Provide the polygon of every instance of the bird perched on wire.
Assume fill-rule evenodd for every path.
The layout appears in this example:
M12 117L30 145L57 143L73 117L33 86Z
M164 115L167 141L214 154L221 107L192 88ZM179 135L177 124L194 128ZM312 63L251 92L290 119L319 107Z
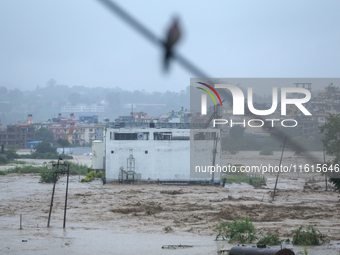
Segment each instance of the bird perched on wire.
M164 56L164 67L165 71L167 71L169 67L169 64L170 60L173 56L173 47L178 41L181 35L179 25L179 21L178 17L175 17L172 24L169 29L167 33L167 37L165 41L164 42L164 50L165 48Z

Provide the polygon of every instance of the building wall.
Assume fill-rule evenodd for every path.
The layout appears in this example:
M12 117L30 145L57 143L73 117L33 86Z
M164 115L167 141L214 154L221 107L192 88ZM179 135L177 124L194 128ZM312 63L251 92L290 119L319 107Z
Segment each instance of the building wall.
M25 149L27 145L27 142L30 142L35 140L35 133L34 126L25 124L26 125L8 125L7 127L7 131L1 131L0 134L0 144L5 146L3 147L7 149L14 146L19 149Z
M100 140L103 141L103 127L96 127L96 131L95 138L96 140Z
M186 180L190 179L190 140L153 140L153 132L171 132L177 136L190 136L190 129L164 129L148 128L144 129L132 128L122 128L116 129L112 128L108 128L104 131L105 135L104 138L105 142L104 146L105 150L105 168L107 181L117 180L120 171L120 167L124 167L124 170L127 170L127 160L131 153L135 159L135 172L140 173L143 180L149 179L158 180ZM204 164L211 165L211 154L213 147L213 141L201 141L197 151L193 155L200 160L199 164ZM149 132L149 140L114 140L114 132L119 133L144 133ZM203 179L211 179L211 174L206 174ZM216 163L220 163L219 153L216 158ZM219 178L219 174L215 174L215 178ZM220 147L217 151L220 152Z
M28 142L27 145L27 147L25 148L30 149L35 149L38 144L42 142L43 141L31 141L33 142Z
M55 142L60 138L67 140L72 144L76 141L75 140L74 130L77 128L73 127L72 127L54 126L51 126L47 128L52 131L54 135L54 138Z
M93 105L87 105L83 104L81 105L74 106L70 105L62 106L61 108L61 112L81 113L90 113L88 112L94 113L98 113L105 112L105 106Z
M142 179L190 179L190 161L188 160L190 157L190 148L189 150L190 143L187 141L152 141L148 140L140 141L136 141L115 141L115 143L109 141L107 145L106 162L106 175L107 179L118 179L120 168L122 165L126 171L127 169L127 159L131 152L135 160L135 171L142 174Z
M92 141L96 140L96 130L97 126L80 126L80 128L81 128L84 135L84 142L87 143L92 143Z

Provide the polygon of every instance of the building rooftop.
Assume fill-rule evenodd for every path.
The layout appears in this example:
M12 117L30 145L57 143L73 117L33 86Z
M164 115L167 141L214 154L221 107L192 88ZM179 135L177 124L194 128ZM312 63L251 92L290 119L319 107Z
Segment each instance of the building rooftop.
M106 128L122 128L127 127L146 128L167 128L186 129L204 129L206 124L206 123L157 123L151 123L131 122L110 122L106 124Z

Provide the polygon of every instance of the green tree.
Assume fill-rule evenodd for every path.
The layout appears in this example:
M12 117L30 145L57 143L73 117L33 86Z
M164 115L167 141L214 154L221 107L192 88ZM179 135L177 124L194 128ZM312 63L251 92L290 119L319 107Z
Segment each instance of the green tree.
M242 140L245 129L245 128L239 125L238 125L231 127L229 133L230 136L228 137L223 138L222 143L222 149L226 151L228 151L232 154L234 154L238 153L241 148Z
M222 143L221 143L223 152L224 151L227 151L231 153L231 154L235 154L239 152L240 148L240 143L236 141L229 137L225 137L223 138L222 139Z
M257 138L254 137L249 135L246 135L242 137L240 142L241 150L258 150L260 149L262 145L261 142L259 142Z
M42 142L37 144L39 145L36 146L36 152L39 153L43 153L41 154L47 153L51 153L56 154L57 152L56 153L56 148L51 146L50 143L49 143L45 141Z
M229 133L231 138L234 140L239 142L243 136L245 129L245 128L239 125L238 125L231 127Z
M224 240L225 238L229 239L229 243L236 241L240 243L252 243L257 239L256 234L257 230L247 215L246 218L237 220L238 219L233 219L232 223L221 222L219 227L215 228L217 229L219 233L216 237L216 241L220 236Z
M323 147L322 140L323 136L319 133L315 135L311 142L311 148L314 150L319 151L323 151Z
M320 128L321 133L324 135L322 141L327 154L333 156L334 156L334 160L332 161L333 165L339 164L337 165L339 168L340 160L340 145L339 147L340 141L340 114L330 114L326 119L326 123L322 126ZM328 172L327 174L330 178L330 182L331 182L335 185L336 189L340 192L340 179L339 172L337 173L333 171L332 172Z
M0 165L4 165L8 163L8 161L5 157L1 156L0 157Z
M4 150L4 154L8 155L7 156L8 161L9 160L13 159L18 158L17 149L14 145L12 148L11 146L8 150Z
M300 136L296 136L292 138L291 141L288 142L288 147L293 148L294 151L295 149L295 154L298 155L302 154L300 153L309 149L311 145L309 141L304 137ZM300 146L298 148L294 148L290 143L299 144Z
M81 96L80 94L76 92L72 92L69 96L68 99L70 103L71 101L71 104L75 105L79 103L81 103Z
M55 173L53 172L41 172L40 174L41 178L40 178L39 182L48 183L53 183L55 178L57 182L60 178L60 174L55 177Z
M70 142L69 141L65 139L59 138L57 141L58 144L63 147L63 155L64 153L64 149L65 147L69 147L70 146Z
M52 143L54 139L54 135L52 131L47 128L43 127L42 127L39 129L35 130L35 140L38 141L45 141L51 143Z

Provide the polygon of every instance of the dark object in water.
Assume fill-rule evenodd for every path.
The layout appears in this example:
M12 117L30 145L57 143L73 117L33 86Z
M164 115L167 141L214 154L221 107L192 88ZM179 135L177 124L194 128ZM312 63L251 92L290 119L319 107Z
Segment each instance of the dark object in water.
M164 245L163 244L162 249L172 249L185 248L189 248L194 246L188 245L183 245L179 244L181 245Z
M239 243L239 245L232 247L229 253L229 255L295 255L295 254L292 250L288 249L272 248L265 245L260 244L256 246L244 245L240 245Z

